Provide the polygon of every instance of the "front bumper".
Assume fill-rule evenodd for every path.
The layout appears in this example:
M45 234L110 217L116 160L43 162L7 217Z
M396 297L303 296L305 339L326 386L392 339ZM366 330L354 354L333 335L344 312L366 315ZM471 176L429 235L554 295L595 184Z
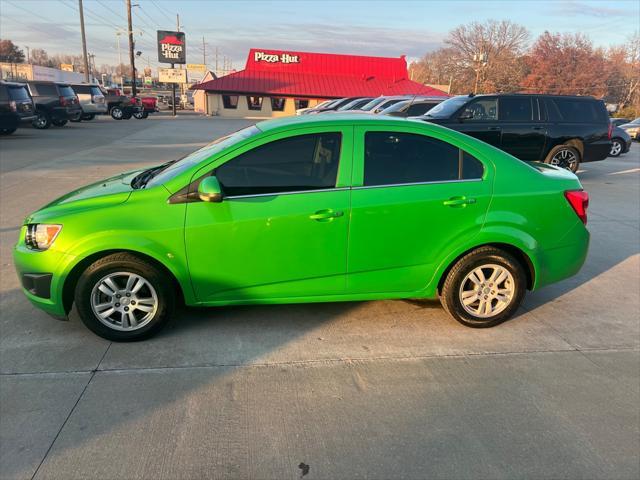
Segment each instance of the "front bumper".
M63 292L64 282L76 257L68 254L51 249L44 251L35 251L27 248L22 240L14 247L13 254L14 265L24 294L33 305L58 318L66 318L67 314L63 300ZM24 238L24 226L20 238Z

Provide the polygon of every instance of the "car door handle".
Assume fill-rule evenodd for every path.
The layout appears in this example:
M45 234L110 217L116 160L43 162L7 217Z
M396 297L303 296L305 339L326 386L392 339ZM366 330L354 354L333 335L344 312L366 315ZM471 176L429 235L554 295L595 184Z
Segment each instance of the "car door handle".
M534 130L542 130L545 128L541 126L535 126L531 128Z
M497 131L501 130L501 127L497 126L492 126L488 127L488 130L493 131Z
M335 211L332 209L324 209L317 211L313 214L309 216L310 219L318 221L326 221L341 217L344 215L344 211Z
M444 201L442 205L453 207L458 207L462 206L463 207L467 205L473 204L477 203L475 198L469 198L462 196L459 197L452 197Z

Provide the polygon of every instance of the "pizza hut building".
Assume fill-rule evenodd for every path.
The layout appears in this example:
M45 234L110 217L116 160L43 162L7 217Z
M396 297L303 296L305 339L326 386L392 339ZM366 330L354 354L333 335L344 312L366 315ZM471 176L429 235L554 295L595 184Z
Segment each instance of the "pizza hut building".
M244 70L195 85L191 89L206 91L206 114L233 117L262 117L266 118L293 115L298 108L312 107L323 100L346 97L415 94L433 96L447 96L443 92L408 79L406 57L391 58L288 51L256 49L251 49Z

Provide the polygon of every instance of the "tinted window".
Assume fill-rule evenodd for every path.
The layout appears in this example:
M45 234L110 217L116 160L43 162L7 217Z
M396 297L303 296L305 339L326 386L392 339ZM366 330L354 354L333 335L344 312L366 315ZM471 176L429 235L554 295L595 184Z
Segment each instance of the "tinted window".
M91 86L87 85L74 85L73 90L78 94L91 94Z
M482 164L472 157L451 144L423 135L393 132L367 132L365 136L364 186L404 184L444 181L475 178L482 178Z
M10 98L14 100L29 100L30 98L28 93L25 87L11 87L8 89Z
M75 93L73 89L69 86L58 86L60 94L60 96L75 96Z
M95 86L92 86L90 90L92 95L97 96L103 95L102 92L99 87Z
M497 120L497 98L482 98L469 103L462 112L461 116L469 117L465 119L466 122L481 121L493 121Z
M434 118L448 118L456 112L460 108L469 100L469 96L459 96L450 98L439 104L429 111L427 117Z
M323 133L297 136L275 141L261 146L242 154L217 168L215 173L226 195L246 195L323 189L335 187L338 169L341 137L339 133Z
M43 96L48 95L57 96L57 89L55 85L51 84L38 84L34 86L36 87L37 95Z
M437 103L419 103L415 104L411 104L407 112L409 116L416 116L423 115L437 105Z
M6 101L7 99L8 101L8 87L3 86L5 85L0 85L0 100Z
M606 110L603 105L596 101L586 99L566 98L555 97L545 99L548 115L550 121L562 121L576 123L585 123L602 121L606 116Z
M527 122L532 120L532 102L530 97L502 97L500 100L500 120L508 122Z
M361 110L366 111L370 111L376 107L381 103L385 101L385 97L379 97L377 98L372 100L367 103L360 108Z
M222 96L223 102L223 107L226 109L237 109L238 102L238 98L240 98L236 95L224 95Z

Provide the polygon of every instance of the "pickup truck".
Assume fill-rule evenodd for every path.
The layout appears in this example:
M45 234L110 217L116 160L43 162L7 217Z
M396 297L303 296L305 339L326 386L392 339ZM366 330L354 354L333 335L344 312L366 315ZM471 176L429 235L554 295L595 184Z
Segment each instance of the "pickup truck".
M119 88L111 88L107 89L102 89L108 109L108 112L114 120L130 119L135 114L143 112L143 108L138 99L127 96Z
M150 113L154 113L159 111L157 104L157 97L139 97L144 111L140 112L134 113L134 117L138 119L142 119L147 118Z

